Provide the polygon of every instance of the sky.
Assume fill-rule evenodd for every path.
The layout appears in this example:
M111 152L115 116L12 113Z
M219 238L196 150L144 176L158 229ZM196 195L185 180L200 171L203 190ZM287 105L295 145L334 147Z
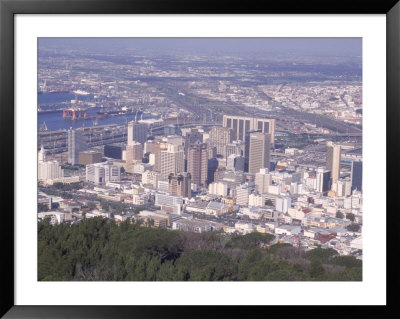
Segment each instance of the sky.
M335 56L362 57L362 38L39 38L39 49L46 48L81 49L100 51L104 51L105 48L120 49L133 49L157 51L162 52L172 51L186 53L211 54L237 54L256 53L277 55L280 54L295 54L301 56Z

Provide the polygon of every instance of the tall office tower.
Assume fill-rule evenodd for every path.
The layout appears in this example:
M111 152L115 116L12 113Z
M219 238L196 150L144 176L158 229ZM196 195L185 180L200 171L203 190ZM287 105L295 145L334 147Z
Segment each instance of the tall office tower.
M189 148L192 144L199 143L203 143L203 135L198 129L194 128L193 128L188 132L186 133L185 138L185 154L187 154Z
M208 148L206 143L196 143L198 144L193 144L189 146L188 152L187 165L187 172L191 174L192 182L198 186L206 186L207 177L208 171Z
M86 139L82 131L74 130L71 127L68 131L67 144L68 142L68 163L75 165L79 163L79 152L88 150L88 146L86 140Z
M175 145L171 144L167 144L167 149L162 151L161 152L161 164L160 169L162 177L167 178L170 173L176 174L179 173L184 172L184 151L182 146Z
M131 144L128 144L126 147L126 163L131 163L135 161L142 161L143 155L143 147L141 143L135 141Z
M210 158L209 160L208 158L207 176L207 184L212 183L214 180L214 176L216 171L218 167L218 160L215 158Z
M217 150L217 154L222 155L225 159L226 157L226 145L230 143L231 143L232 139L233 132L230 128L222 127L218 127L214 126L210 131L209 136L209 143L211 146L215 146Z
M45 146L41 145L41 149L38 153L38 160L39 164L41 162L45 162L46 160L46 150L45 152L44 147Z
M340 177L340 165L341 153L341 149L340 145L335 145L333 142L329 141L326 144L327 148L326 163L326 169L330 171L331 171L332 184L333 183L335 183Z
M240 140L236 140L226 145L226 155L227 159L230 155L234 154L239 155L244 157L245 155L245 141Z
M351 189L352 191L356 189L360 191L362 191L362 161L354 161L352 162L351 171L351 179L352 185Z
M40 161L38 164L38 180L50 180L54 179L63 178L63 171L61 167L58 162L59 161L53 160L55 161Z
M245 172L249 172L249 161L250 143L250 135L253 133L257 133L257 132L261 133L261 131L259 130L250 130L245 133L245 138L244 140L245 144L244 149L244 155L245 159L244 170Z
M238 171L244 171L244 167L245 161L244 157L236 154L231 154L227 159L227 164L226 168L229 170Z
M264 133L251 133L249 140L249 173L256 174L260 169L265 168L269 168L270 162L270 134Z
M223 115L223 127L227 127L233 129L233 139L240 140L245 140L245 135L247 131L254 130L259 130L263 133L267 133L270 134L270 139L271 145L274 145L275 129L275 120L273 119L258 118L237 116Z
M153 170L159 172L161 171L161 153L162 151L167 149L167 145L168 144L156 142L158 143L153 143L151 147L152 149L151 153L154 154L154 166Z
M330 171L325 169L322 167L321 167L317 169L316 174L316 190L319 192L324 193L328 192L331 188L331 180L330 182L331 177L331 173Z
M147 133L148 129L147 124L135 122L131 121L133 122L128 123L127 142L128 146L129 145L133 144L134 141L138 142L142 144L147 141Z
M170 195L176 196L180 196L184 197L191 198L191 177L190 173L182 172L184 173L176 174L171 173L168 177L169 183L168 188L168 192L172 194Z
M271 186L271 175L269 174L269 170L266 168L262 168L259 172L255 174L255 183L257 186L259 194L268 193L269 187L270 184Z

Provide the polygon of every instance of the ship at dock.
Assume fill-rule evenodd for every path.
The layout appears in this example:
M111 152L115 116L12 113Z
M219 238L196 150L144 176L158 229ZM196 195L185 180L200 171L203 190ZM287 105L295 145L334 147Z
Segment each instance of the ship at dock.
M62 110L62 113L63 119L71 120L86 119L88 118L87 113L87 109L79 107L79 102L77 98L77 95L75 95L75 99L70 102L75 103L70 107Z
M63 112L63 119L77 120L78 119L86 119L87 117L87 111L86 109L73 107L73 108L64 109L62 112Z

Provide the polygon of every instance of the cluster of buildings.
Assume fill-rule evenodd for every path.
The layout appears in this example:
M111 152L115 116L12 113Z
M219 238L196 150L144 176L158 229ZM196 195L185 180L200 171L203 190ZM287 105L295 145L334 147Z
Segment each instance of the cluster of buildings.
M362 124L362 112L356 111L362 109L362 90L361 85L353 83L348 83L344 84L313 84L301 86L288 84L282 85L267 85L262 87L263 91L283 106L295 110L327 115L345 122L356 124Z
M350 224L362 225L362 161L358 159L351 162L351 175L344 173L341 162L342 146L330 141L326 142L326 160L324 166L306 165L290 165L284 168L278 167L272 159L275 141L275 119L224 115L222 124L206 128L200 126L185 128L172 135L151 136L147 124L135 122L128 123L126 143L105 145L103 152L88 150L84 139L78 130L69 130L68 135L68 162L73 165L79 164L85 166L84 176L73 176L84 183L79 192L81 198L93 195L111 202L148 207L138 214L130 216L152 226L199 232L214 230L222 230L228 233L237 232L244 234L255 231L275 234L277 241L300 245L307 249L320 245L337 249L343 255L362 249L360 229L348 228ZM66 179L58 161L46 161L44 148L39 153L39 180L62 181ZM86 212L86 217L102 216L121 221L128 217L127 212L112 215L101 206ZM54 223L68 220L61 209L52 219ZM75 200L75 213L79 214L84 206ZM287 149L287 153L296 156L296 149Z

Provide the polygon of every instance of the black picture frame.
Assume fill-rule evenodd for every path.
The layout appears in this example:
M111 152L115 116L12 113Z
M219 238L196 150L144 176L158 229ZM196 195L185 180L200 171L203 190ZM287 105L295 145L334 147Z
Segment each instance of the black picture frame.
M14 69L14 14L21 14L184 14L359 14L386 14L387 27L386 31L387 55L387 141L387 173L387 195L387 239L387 306L365 307L325 306L319 307L322 315L353 317L362 314L391 316L398 312L396 302L396 287L399 282L398 276L394 274L394 259L397 250L395 232L396 222L390 213L395 212L395 204L393 199L397 190L394 186L397 179L396 168L399 161L398 138L399 134L400 78L399 70L400 44L400 3L396 0L327 0L323 1L307 0L265 1L261 3L250 1L239 3L211 1L207 0L194 2L181 0L164 1L160 0L138 0L134 1L120 0L0 0L1 63L0 76L0 150L4 153L0 156L1 180L6 186L1 193L1 248L1 303L0 314L6 318L106 318L179 317L188 316L193 317L226 316L229 312L241 316L248 316L249 307L201 306L70 306L16 306L14 302L14 201L14 173ZM306 307L291 306L284 309L285 315L293 315L310 314L317 309ZM269 316L278 314L283 309L272 306L268 310L257 307L251 307L251 311L257 310Z

